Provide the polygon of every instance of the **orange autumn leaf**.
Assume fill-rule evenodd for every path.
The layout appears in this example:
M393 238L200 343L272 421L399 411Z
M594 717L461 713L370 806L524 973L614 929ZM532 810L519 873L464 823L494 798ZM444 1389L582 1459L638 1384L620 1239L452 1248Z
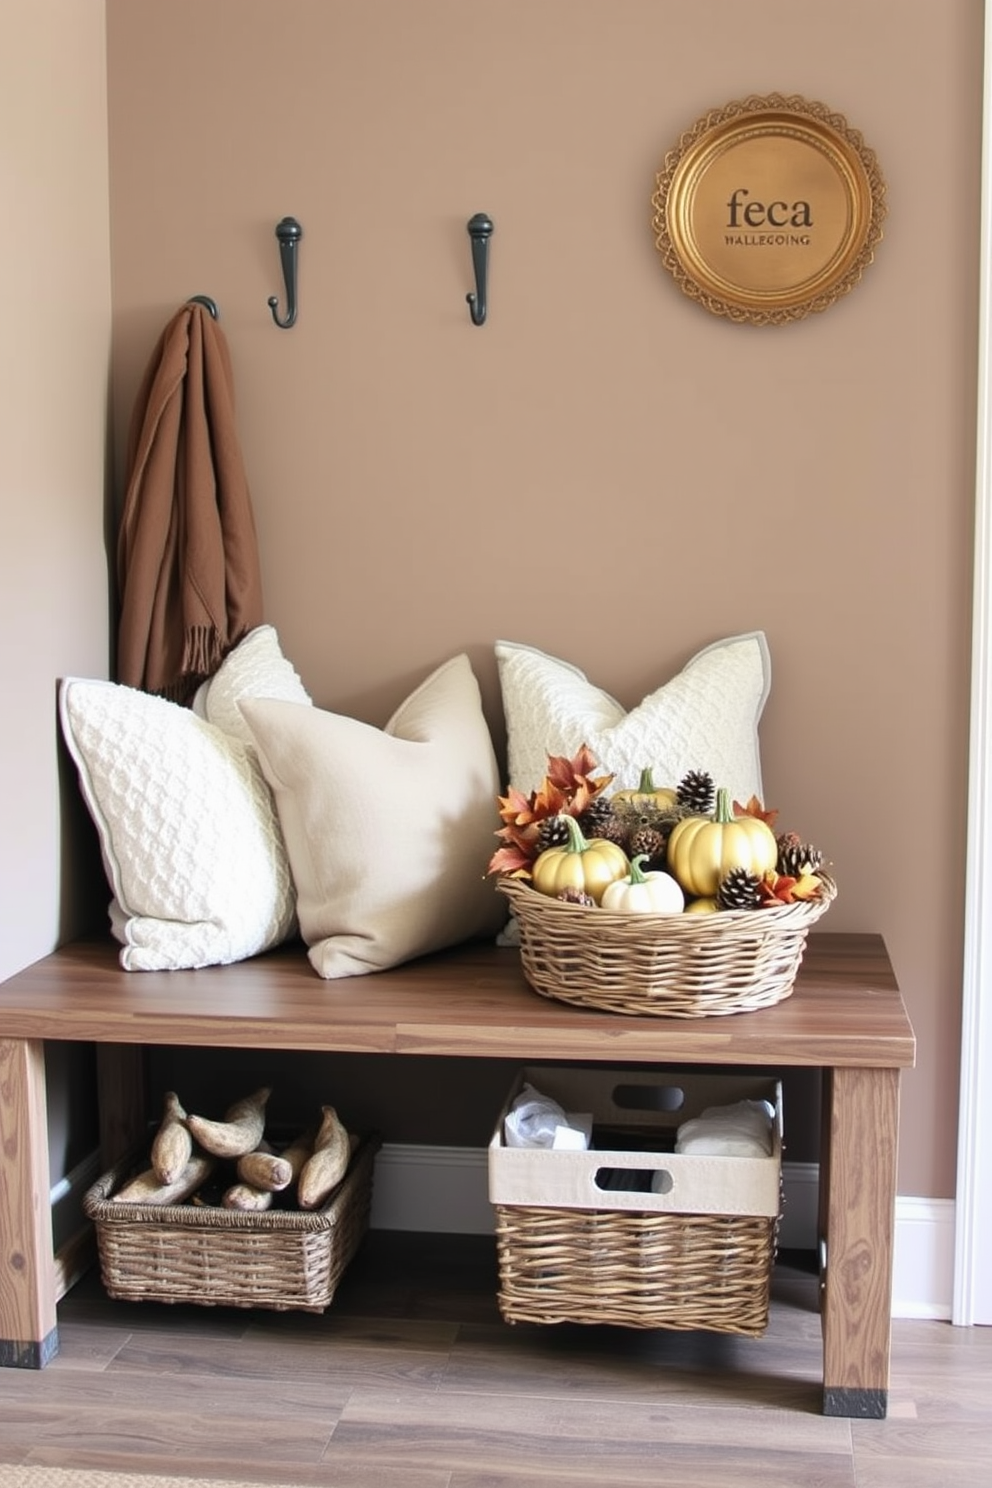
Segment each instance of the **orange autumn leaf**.
M759 885L760 904L766 905L785 904L793 902L793 889L797 881L796 878L771 872L763 876Z
M497 830L495 834L498 838L507 843L515 843L522 851L530 853L531 857L536 855L541 823L534 822L525 825L509 824Z
M506 876L523 877L530 875L534 855L526 853L516 842L500 848L492 855L487 870L489 874L501 874Z
M779 813L777 809L764 809L762 802L753 794L745 805L733 800L733 812L735 816L756 818L765 822L772 829Z
M584 742L576 754L571 760L565 756L548 755L547 775L550 780L564 790L569 790L577 779L589 778L599 765Z
M510 787L506 796L497 798L500 818L505 822L512 823L523 823L533 819L533 795L526 796L514 787Z
M532 807L535 819L543 820L548 817L558 815L570 809L571 801L571 794L546 776L542 786L532 797Z
M570 759L565 756L548 755L546 783L559 788L573 803L573 814L577 815L612 782L614 776L610 774L593 778L593 772L599 768L597 760L584 742L576 755Z
M581 815L589 805L613 780L612 774L591 779L586 771L597 768L592 754L584 747L571 761L563 756L548 756L549 770L540 787L527 795L512 785L506 795L497 797L499 816L508 825L525 826L559 814Z
M759 906L766 906L807 901L819 897L822 885L817 875L805 874L798 878L771 872L764 875L759 885Z
M506 844L495 851L490 861L489 872L521 876L528 875L539 850L540 825L550 818L560 815L581 816L592 802L613 780L613 774L593 778L591 772L598 767L591 752L584 744L572 760L564 756L548 756L548 772L539 788L527 795L511 785L506 795L497 797L499 816L503 826L494 834Z

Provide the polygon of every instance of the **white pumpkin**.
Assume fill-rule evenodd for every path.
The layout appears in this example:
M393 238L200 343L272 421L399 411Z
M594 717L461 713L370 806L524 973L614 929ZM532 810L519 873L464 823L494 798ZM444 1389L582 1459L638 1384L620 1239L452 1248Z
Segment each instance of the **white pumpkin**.
M615 913L679 914L684 910L685 898L681 886L673 876L663 871L644 872L640 866L648 857L640 853L632 861L629 875L608 885L602 896L600 908Z

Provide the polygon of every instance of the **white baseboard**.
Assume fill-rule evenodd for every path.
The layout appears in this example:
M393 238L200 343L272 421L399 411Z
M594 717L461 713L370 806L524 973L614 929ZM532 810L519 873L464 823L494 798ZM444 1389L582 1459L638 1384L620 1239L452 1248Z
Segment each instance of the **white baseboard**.
M950 1320L952 1316L955 1255L955 1201L924 1198L898 1197L896 1201L893 1294L892 1317Z
M493 1231L493 1211L488 1199L487 1149L386 1143L377 1155L371 1218L372 1228L447 1233L486 1234ZM893 1300L893 1317L950 1319L953 1290L954 1240L954 1201L898 1197L896 1205ZM783 1217L779 1235L780 1249L817 1250L818 1165L786 1162L783 1166Z
M486 1149L386 1143L377 1154L371 1216L372 1228L445 1233L492 1234L493 1212L488 1197L488 1155ZM949 1320L952 1316L954 1273L955 1206L952 1200L900 1197L896 1201L892 1316L898 1318ZM817 1164L783 1163L783 1216L779 1234L779 1248L816 1251L819 1169ZM81 1222L81 1196L100 1172L99 1154L93 1153L54 1186L51 1194L57 1250Z
M94 1150L88 1154L51 1188L50 1197L54 1246L57 1251L86 1224L82 1208L82 1198L89 1187L94 1183L101 1173L100 1151Z
M494 1226L493 1211L488 1199L488 1158L487 1149L384 1143L376 1157L370 1225L376 1229L469 1234L491 1234Z

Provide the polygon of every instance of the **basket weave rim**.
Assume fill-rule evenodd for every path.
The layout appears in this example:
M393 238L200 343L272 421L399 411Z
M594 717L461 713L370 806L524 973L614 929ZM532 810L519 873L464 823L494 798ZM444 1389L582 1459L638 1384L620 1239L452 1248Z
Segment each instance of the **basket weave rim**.
M711 915L640 913L635 915L597 909L593 916L588 907L539 893L527 879L506 876L499 879L496 886L515 905L523 905L527 913L532 909L541 915L550 914L575 920L575 928L583 927L593 932L598 925L602 930L631 926L632 920L648 934L663 929L670 934L699 933L701 925L707 927L705 933L718 933L721 926L727 929L747 924L750 929L765 924L776 929L798 927L817 921L837 895L836 881L828 874L819 872L822 890L815 899L751 909L723 910Z

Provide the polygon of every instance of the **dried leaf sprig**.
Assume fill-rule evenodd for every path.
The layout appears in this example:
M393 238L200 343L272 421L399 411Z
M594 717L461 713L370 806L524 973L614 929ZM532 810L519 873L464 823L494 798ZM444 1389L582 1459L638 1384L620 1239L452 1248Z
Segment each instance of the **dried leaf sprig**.
M499 815L503 824L495 834L502 844L493 854L487 872L522 878L529 877L533 863L538 855L541 824L550 817L561 815L581 816L593 801L607 789L614 779L614 774L594 775L599 766L588 746L584 743L574 757L549 755L546 775L540 787L528 795L510 786L507 796L498 798Z

